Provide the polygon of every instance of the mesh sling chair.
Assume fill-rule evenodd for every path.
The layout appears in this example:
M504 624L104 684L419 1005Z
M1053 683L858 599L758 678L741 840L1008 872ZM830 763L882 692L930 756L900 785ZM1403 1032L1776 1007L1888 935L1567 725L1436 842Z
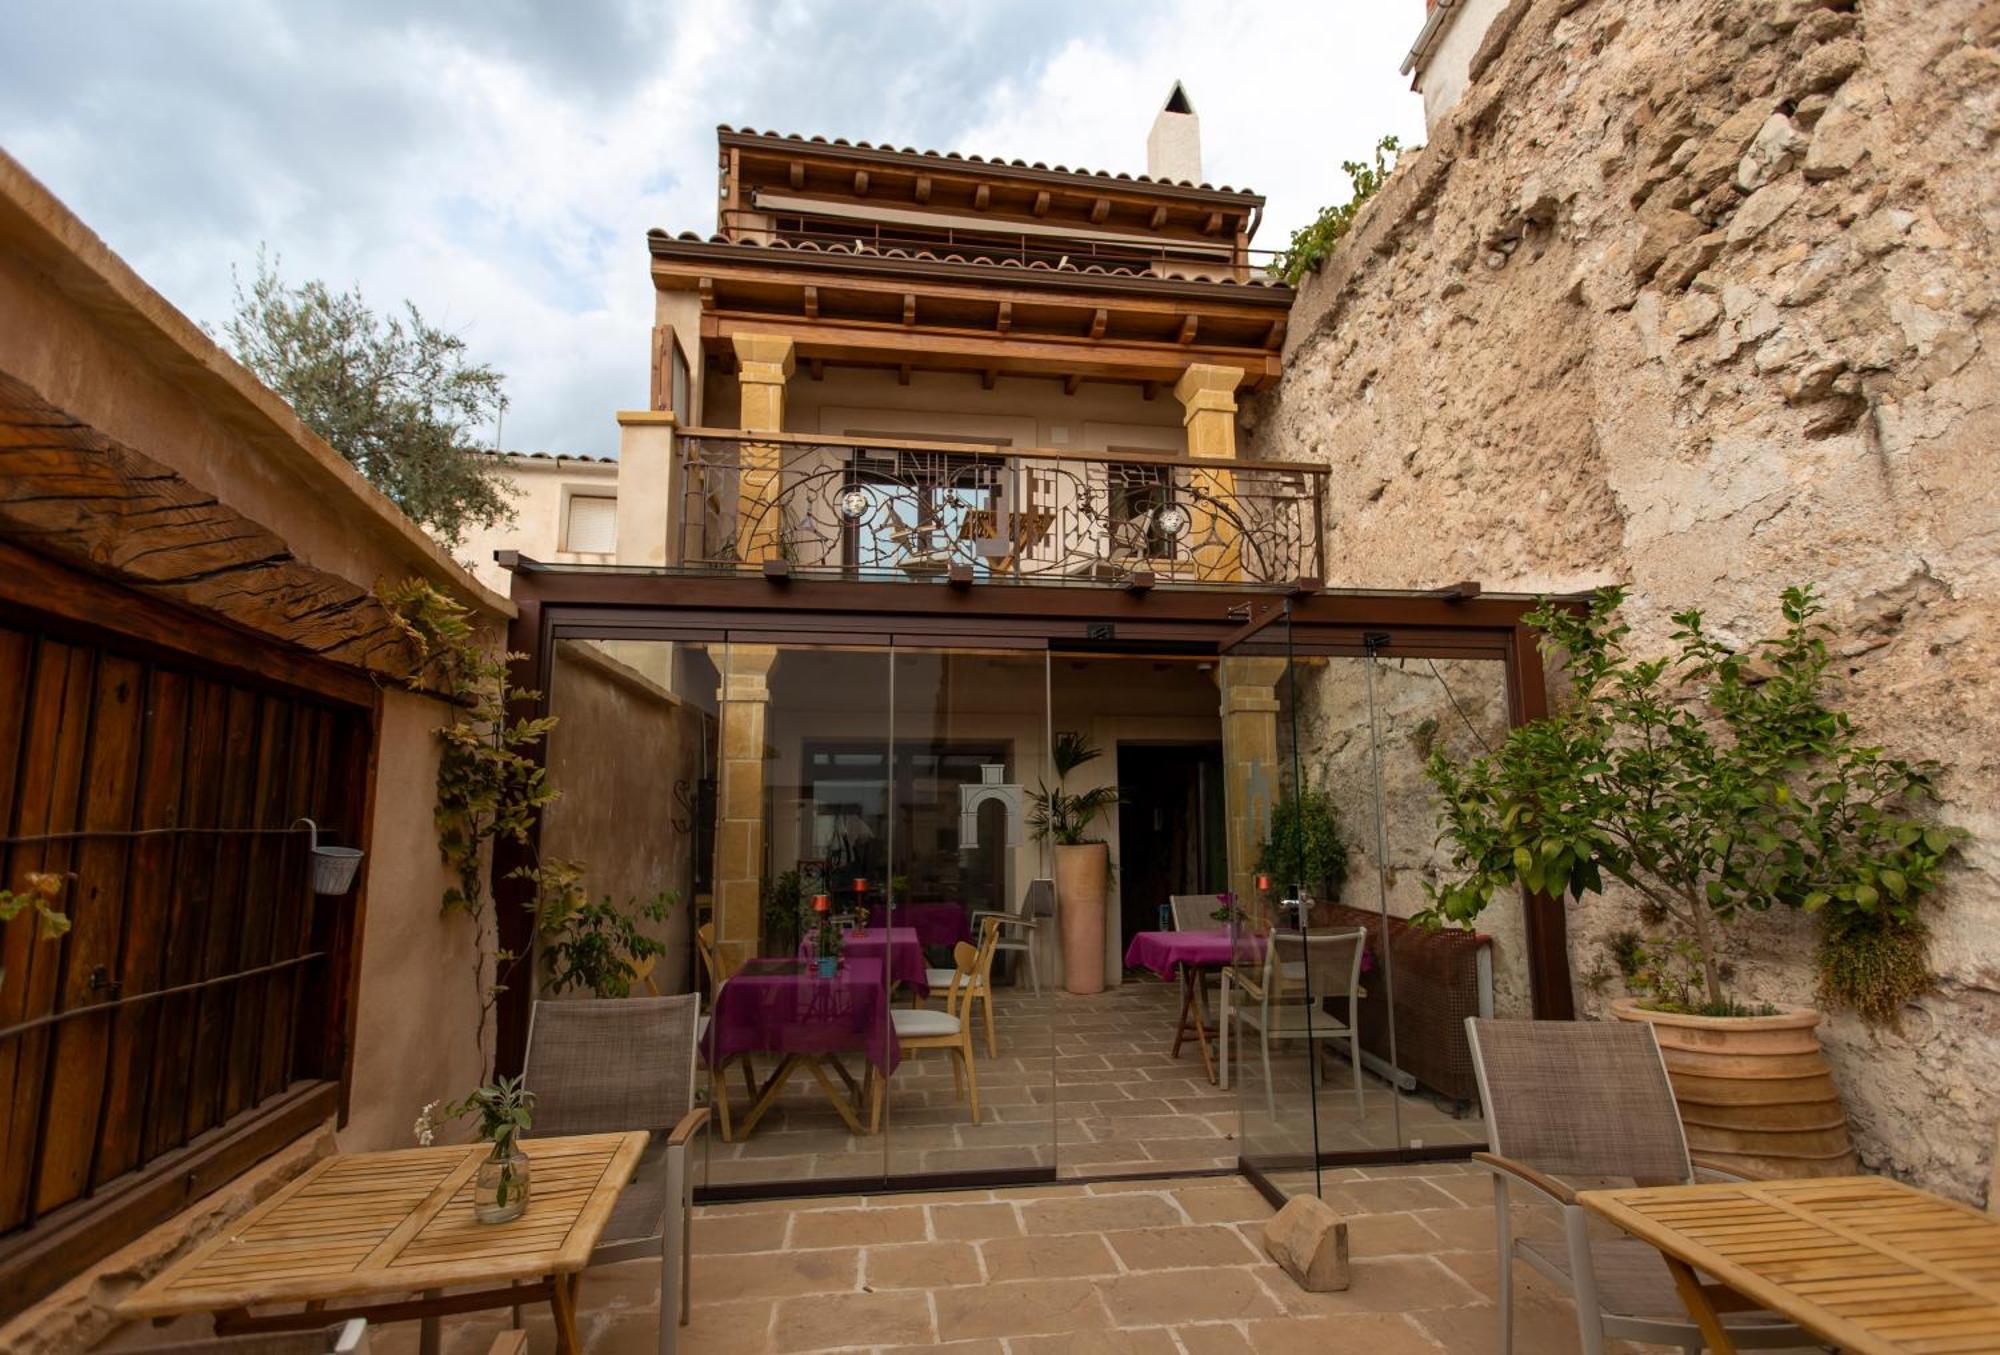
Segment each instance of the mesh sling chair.
M999 953L1017 952L1023 955L1035 997L1040 997L1039 978L1034 946L1035 937L1042 918L1054 916L1054 888L1052 879L1036 879L1031 882L1021 899L1007 911L979 910L972 914L970 921L976 935L984 919L995 918L1000 920L1001 932L995 947ZM1018 972L1009 970L1014 982L1018 985Z
M1512 1352L1512 1261L1522 1259L1573 1296L1584 1355L1603 1355L1608 1338L1622 1338L1700 1351L1703 1339L1684 1307L1665 1264L1652 1246L1633 1237L1591 1237L1585 1209L1563 1177L1628 1178L1640 1185L1692 1184L1696 1176L1663 1060L1651 1027L1641 1022L1505 1021L1472 1017L1465 1022L1492 1151L1473 1154L1493 1175L1499 1266L1500 1351ZM1817 1339L1770 1313L1750 1311L1725 1316L1733 1342L1745 1350L1815 1346ZM1509 1193L1516 1185L1558 1209L1565 1229L1561 1240L1513 1236ZM1703 1169L1711 1179L1737 1179Z
M367 1320L357 1318L316 1330L279 1334L255 1334L221 1337L126 1348L127 1355L367 1355L371 1345Z
M688 1239L692 1182L688 1148L708 1119L709 1108L695 1105L698 995L537 1002L532 1010L523 1082L535 1095L533 1132L535 1137L645 1130L654 1136L618 1201L588 1264L594 1266L653 1256L661 1259L659 1345L660 1355L673 1355L679 1326L687 1321Z
M1300 932L1274 931L1268 935L1262 965L1252 979L1242 967L1230 966L1230 979L1245 996L1226 1007L1222 1020L1235 1022L1238 1045L1242 1049L1242 1028L1247 1025L1258 1033L1268 1114L1276 1116L1271 1047L1274 1042L1306 1041L1309 1085L1322 1085L1321 1045L1344 1042L1351 1067L1357 1116L1366 1115L1358 1039L1359 974L1368 934L1365 928Z
M1174 931L1195 931L1216 930L1227 926L1226 922L1216 918L1215 914L1223 907L1222 895L1218 894L1175 894L1169 896L1170 910Z

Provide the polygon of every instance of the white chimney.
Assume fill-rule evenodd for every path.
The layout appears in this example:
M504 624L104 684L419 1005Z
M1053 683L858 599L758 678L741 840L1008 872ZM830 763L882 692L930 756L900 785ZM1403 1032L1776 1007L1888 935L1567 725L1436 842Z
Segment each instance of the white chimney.
M1176 80L1168 97L1153 123L1147 139L1147 174L1156 179L1201 183L1202 177L1199 120L1182 84Z

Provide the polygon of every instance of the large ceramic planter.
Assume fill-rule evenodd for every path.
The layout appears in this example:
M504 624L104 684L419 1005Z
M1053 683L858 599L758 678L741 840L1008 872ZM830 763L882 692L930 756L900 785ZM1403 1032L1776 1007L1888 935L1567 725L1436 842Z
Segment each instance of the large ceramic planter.
M1065 990L1074 994L1095 994L1104 990L1105 916L1108 876L1108 846L1103 843L1055 846L1054 861Z
M1847 1176L1859 1170L1842 1103L1816 1034L1821 1014L1809 1008L1787 1007L1774 1016L1713 1017L1647 1010L1629 998L1611 1003L1616 1018L1652 1024L1664 1057L1692 1155L1703 1162L1753 1177Z

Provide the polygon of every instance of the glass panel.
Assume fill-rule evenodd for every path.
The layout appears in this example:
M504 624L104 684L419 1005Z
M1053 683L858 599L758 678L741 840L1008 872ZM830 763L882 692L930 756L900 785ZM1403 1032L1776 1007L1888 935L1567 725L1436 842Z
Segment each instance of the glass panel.
M1060 655L1051 657L1053 748L1081 746L1096 754L1062 778L1061 791L1070 797L1114 789L1117 797L1094 813L1074 815L1073 836L1099 842L1052 847L1061 926L1063 989L1054 998L1059 1173L1067 1175L1139 1174L1232 1167L1237 1157L1235 1101L1217 1082L1216 988L1229 951L1220 895L1230 890L1229 814L1215 660L1153 655Z
M1040 652L897 649L894 656L889 853L883 869L887 898L870 901L869 936L912 958L911 973L895 970L900 1061L888 1084L889 1168L895 1176L1053 1167L1055 1159L1052 1032L1047 1001L1036 986L1048 922L1043 852L1027 826L1028 793L1047 777L1047 656Z
M733 1104L727 1140L711 1152L709 1184L879 1181L887 1169L887 1140L875 1113L876 1089L896 1064L890 1013L890 987L914 958L878 945L868 930L869 908L883 900L896 847L889 728L890 650L732 641L717 654L721 783L715 835L715 960L725 979L712 1010L710 1036Z

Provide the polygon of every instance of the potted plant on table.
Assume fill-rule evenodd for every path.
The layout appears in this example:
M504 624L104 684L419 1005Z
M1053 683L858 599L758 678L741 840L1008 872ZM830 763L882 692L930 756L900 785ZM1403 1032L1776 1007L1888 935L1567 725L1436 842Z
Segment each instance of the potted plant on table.
M1818 919L1818 999L1882 1024L1931 984L1921 906L1963 833L1926 820L1937 765L1891 758L1857 740L1848 716L1827 706L1822 689L1829 659L1820 603L1809 588L1782 594L1783 628L1743 653L1708 633L1698 610L1676 614L1672 654L1640 660L1626 650L1620 589L1601 590L1583 611L1547 604L1525 617L1568 664L1569 699L1557 713L1512 730L1499 749L1460 767L1437 753L1426 769L1438 793L1451 873L1434 886L1425 919L1471 925L1498 889L1512 885L1575 900L1623 885L1638 922L1613 944L1635 997L1611 1004L1618 1019L1652 1022L1664 1051L1693 1151L1758 1175L1842 1174L1855 1166L1845 1116L1815 1033L1822 1015L1807 1005L1745 1004L1732 989L1726 943L1733 924L1780 906Z
M1072 794L1063 789L1070 776L1102 754L1080 731L1066 731L1056 734L1052 755L1056 776L1056 786L1041 785L1031 796L1030 824L1038 840L1054 843L1054 868L1062 946L1065 990L1079 994L1098 993L1104 988L1105 909L1111 871L1106 842L1089 834L1097 818L1123 798L1115 785L1100 786Z
M443 1107L443 1113L449 1118L478 1115L478 1139L491 1144L491 1151L478 1167L474 1183L474 1214L480 1223L504 1223L520 1216L528 1205L531 1179L529 1159L519 1146L519 1135L531 1127L535 1094L525 1089L521 1077L503 1078L492 1084L478 1088L462 1101Z

